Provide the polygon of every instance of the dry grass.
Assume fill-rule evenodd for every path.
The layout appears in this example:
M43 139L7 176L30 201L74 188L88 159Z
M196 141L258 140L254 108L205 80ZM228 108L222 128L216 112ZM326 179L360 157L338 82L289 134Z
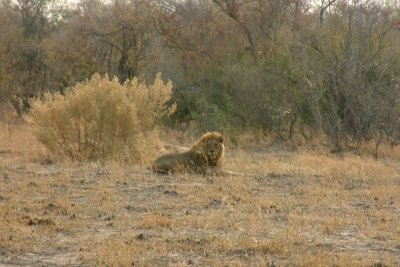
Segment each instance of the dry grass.
M400 185L398 160L391 158L375 160L368 156L345 155L338 157L326 153L241 150L227 149L226 169L253 175L224 177L207 177L192 175L157 176L149 173L142 166L125 166L62 163L46 164L46 152L36 141L25 126L14 126L11 133L3 123L0 129L0 265L63 266L67 265L108 266L188 266L371 266L398 266L400 262Z

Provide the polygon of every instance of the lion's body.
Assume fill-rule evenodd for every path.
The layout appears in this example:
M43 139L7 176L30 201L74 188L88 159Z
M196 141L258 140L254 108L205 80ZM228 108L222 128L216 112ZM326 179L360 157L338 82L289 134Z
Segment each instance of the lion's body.
M192 172L204 174L207 172L207 169L216 167L218 168L222 166L225 151L222 134L218 132L208 132L201 137L188 151L175 153L170 153L162 155L155 160L152 166L152 169L157 172L163 173L176 172Z

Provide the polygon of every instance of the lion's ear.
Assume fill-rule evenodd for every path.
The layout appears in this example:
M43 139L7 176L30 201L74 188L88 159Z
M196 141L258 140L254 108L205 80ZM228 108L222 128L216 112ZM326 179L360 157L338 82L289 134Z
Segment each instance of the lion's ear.
M223 143L223 137L220 137L219 141L221 142L219 143Z

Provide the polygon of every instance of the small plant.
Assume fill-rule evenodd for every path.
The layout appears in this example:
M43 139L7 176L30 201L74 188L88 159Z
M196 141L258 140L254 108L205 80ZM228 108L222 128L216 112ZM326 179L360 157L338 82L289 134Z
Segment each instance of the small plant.
M146 160L144 157L155 144L159 135L152 133L163 116L168 116L174 112L174 106L166 108L166 104L170 99L172 88L171 81L165 84L161 79L161 75L157 76L153 85L148 85L135 79L120 84L117 78L111 79L106 75L95 74L91 79L67 89L64 95L60 93L46 93L42 99L33 100L31 104L32 108L29 115L30 119L33 123L38 140L45 145L53 156L58 159L70 159L76 161L108 160L122 162L136 162L140 163ZM147 146L142 144L147 142L146 138L150 138Z

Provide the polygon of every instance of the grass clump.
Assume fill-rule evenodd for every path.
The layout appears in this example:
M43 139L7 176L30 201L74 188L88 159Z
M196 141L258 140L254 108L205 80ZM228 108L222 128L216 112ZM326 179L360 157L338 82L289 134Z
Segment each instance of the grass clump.
M47 94L41 99L33 100L31 104L32 108L29 117L34 126L36 135L39 141L44 144L55 159L69 159L75 161L108 161L141 163L146 161L150 150L155 147L159 136L156 132L157 124L163 116L168 116L174 112L174 106L166 108L166 104L171 98L172 84L163 82L159 74L151 86L134 79L121 85L117 78L111 79L106 75L95 74L91 79L67 89L65 94L57 93Z

